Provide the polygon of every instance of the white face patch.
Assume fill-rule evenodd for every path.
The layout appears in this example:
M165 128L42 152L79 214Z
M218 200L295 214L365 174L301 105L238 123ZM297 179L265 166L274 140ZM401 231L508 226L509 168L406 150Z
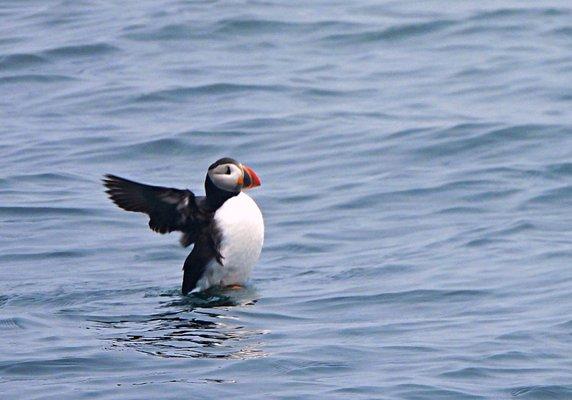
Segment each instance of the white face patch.
M238 192L241 190L242 186L241 182L243 177L243 173L242 169L238 166L234 164L230 163L225 163L227 164L222 164L208 171L208 175L215 186L216 186L220 189L231 192Z

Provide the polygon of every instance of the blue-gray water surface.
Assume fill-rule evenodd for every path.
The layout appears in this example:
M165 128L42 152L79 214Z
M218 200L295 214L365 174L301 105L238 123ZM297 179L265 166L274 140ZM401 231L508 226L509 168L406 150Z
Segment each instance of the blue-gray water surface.
M5 0L0 3L0 387L5 399L403 399L408 400L473 399L572 399L572 6L569 1L279 1L275 0L211 1L153 0L137 1ZM148 230L145 216L121 211L106 198L99 179L108 172L153 184L189 188L201 195L206 167L222 155L235 157L255 169L264 183L252 193L266 217L266 238L262 255L246 289L184 297L180 295L181 265L189 250L179 247L177 234L160 236Z

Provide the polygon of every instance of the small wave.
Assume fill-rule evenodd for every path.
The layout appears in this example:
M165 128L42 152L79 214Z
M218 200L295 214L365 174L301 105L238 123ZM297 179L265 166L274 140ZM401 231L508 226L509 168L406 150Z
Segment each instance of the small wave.
M47 63L46 58L35 54L10 54L12 55L7 55L0 58L0 70L8 70L24 68L31 67L35 67Z
M45 325L37 321L26 318L20 317L12 317L8 318L4 318L0 319L0 331L5 330L21 330L33 328L44 327Z
M567 185L554 189L546 190L541 194L531 198L524 203L524 206L541 206L546 205L557 204L561 206L567 205L572 206L572 185Z
M482 379L490 376L488 374L485 368L473 367L462 368L457 370L445 372L440 374L440 376L445 378L452 379L450 378L457 379Z
M295 89L299 93L300 97L306 100L306 101L311 98L327 98L329 97L338 99L342 97L357 98L370 96L374 94L375 90L369 89L347 89L343 90L333 89L314 87L300 87L296 88L292 87L291 89Z
M483 214L488 211L484 208L480 207L458 206L452 206L454 207L449 207L439 210L434 214L441 215L446 215L451 214L458 215L479 214Z
M562 329L563 329L571 333L572 333L572 320L568 320L568 321L560 323L554 326L557 328Z
M533 335L529 332L525 331L512 331L514 332L510 332L500 335L496 338L497 340L506 341L530 341L534 340L534 339Z
M14 174L0 180L0 185L10 183L29 183L48 184L50 185L58 183L67 182L73 183L80 182L87 182L87 180L81 176L67 173L46 172L48 173Z
M328 21L288 22L278 20L237 18L235 19L226 19L219 22L216 32L222 34L253 34L276 33L283 33L290 32L297 33L320 32L331 29L335 31L351 29L359 26L359 24L341 21L333 20Z
M518 220L510 223L506 226L492 231L481 232L480 235L486 237L481 237L471 240L466 243L466 247L480 247L492 245L498 246L508 242L512 237L528 233L537 229L538 227L531 222L526 220Z
M95 364L100 369L109 369L114 368L118 365L116 359L102 353L92 357L66 357L50 358L38 360L24 361L12 361L8 360L4 361L0 365L0 371L4 374L30 376L43 375L52 376L56 373L68 372L87 371L93 372Z
M169 155L192 154L198 154L211 151L214 147L211 145L201 144L191 144L190 142L177 138L163 138L159 139L151 140L135 144L118 147L116 150L127 155L139 154L146 155Z
M536 7L530 8L500 8L490 11L479 12L472 16L469 20L489 21L497 19L502 19L513 18L519 16L534 17L550 16L548 17L570 15L570 10L565 8L556 8L548 7L546 8Z
M477 238L479 239L474 239L467 242L466 242L465 246L474 248L485 247L495 245L499 245L505 242L500 239L494 238L496 239L490 238Z
M129 26L124 29L123 37L131 40L147 42L171 40L186 40L203 36L195 30L190 24L169 24L156 29L149 29L144 25L138 24Z
M515 361L524 362L531 360L531 355L520 351L507 351L499 353L486 357L487 360L492 361L506 361L511 362Z
M122 296L126 296L140 293L142 289L111 289L89 290L82 288L76 288L73 292L69 291L55 290L44 292L27 292L18 296L11 298L10 303L20 307L43 306L58 307L61 311L66 307L85 304L90 301L99 301L108 297L115 298Z
M535 375L544 371L540 368L503 368L481 367L466 367L442 373L439 376L450 379L482 379L513 374L519 376L523 376L532 374Z
M67 215L82 216L98 214L100 210L84 208L58 207L32 207L6 206L4 207L0 207L0 215L5 216L63 216Z
M518 397L519 399L542 400L569 400L572 396L572 386L558 385L546 385L544 386L534 386L520 387L512 390L511 393L513 397Z
M572 38L572 27L561 27L563 28L558 28L551 31L552 33L556 35L561 36L568 38ZM569 100L569 96L568 98L564 98Z
M467 392L460 390L446 389L442 387L436 386L416 384L397 384L392 389L397 398L426 399L433 399L478 400L485 400L487 397Z
M63 57L67 58L72 57L99 56L119 51L118 47L105 43L96 43L94 44L74 45L57 47L43 52L46 56L56 58Z
M564 127L529 124L492 129L487 129L486 126L473 127L462 124L443 130L434 133L428 145L421 146L414 151L418 154L427 157L440 157L453 156L457 157L466 153L482 156L491 152L497 152L499 148L513 148L516 143L533 143L540 139L540 134L545 141L550 136L558 137L565 133Z
M325 253L330 251L337 247L336 245L332 243L328 245L324 244L309 244L305 241L303 242L295 242L285 243L277 245L271 247L272 251L281 252L288 254L316 254Z
M350 268L341 272L331 274L330 277L337 280L344 280L356 278L360 279L365 278L385 277L393 275L400 275L404 273L410 272L416 269L415 265L403 264L388 264L377 268L367 267L358 267Z
M178 23L168 24L154 29L140 24L129 26L124 29L123 37L138 41L162 41L169 40L173 41L195 39L210 39L217 36L244 35L261 35L277 33L295 33L300 34L304 33L321 32L328 30L334 31L355 29L359 24L342 21L322 21L298 22L251 18L225 18L211 25L198 27L194 24L188 23Z
M79 250L75 250L73 251L51 251L47 252L27 253L15 253L11 252L2 254L0 256L0 261L19 261L23 260L27 261L40 260L51 259L74 258L80 258L85 256L87 252Z
M155 102L165 102L163 101L176 102L186 101L191 97L203 95L213 95L238 94L248 92L277 92L286 90L285 86L277 85L256 85L225 83L214 83L212 84L202 85L191 87L182 87L170 89L160 90L137 96L133 101L142 103Z
M71 77L63 75L49 74L20 74L18 75L8 76L4 76L0 77L0 84L27 83L54 83L70 81L74 81L76 79Z
M441 31L454 25L454 22L450 20L437 20L435 21L411 24L406 24L390 27L386 29L377 31L371 31L355 33L335 34L329 35L322 39L323 42L339 45L367 44L382 41L393 41L404 40L429 34Z
M405 201L412 201L416 199L435 197L442 198L456 194L459 196L471 191L488 191L498 186L495 181L483 179L467 179L439 184L434 186L367 194L359 196L359 202L355 197L344 199L335 198L323 203L336 210L345 211L349 210L369 208L376 204L382 204L386 205L396 203L401 203Z
M298 30L306 24L302 24L293 22L287 22L276 20L250 19L246 19L228 19L218 22L216 32L223 34L253 34L251 33L259 34L271 32L285 32L293 30Z
M349 307L356 303L363 304L414 303L427 303L442 302L446 303L475 301L475 300L489 295L488 290L453 290L420 289L400 292L391 292L368 295L358 295L338 296L332 295L325 297L305 301L302 303L312 306L314 305L322 307L325 303L330 307L334 307L338 306Z

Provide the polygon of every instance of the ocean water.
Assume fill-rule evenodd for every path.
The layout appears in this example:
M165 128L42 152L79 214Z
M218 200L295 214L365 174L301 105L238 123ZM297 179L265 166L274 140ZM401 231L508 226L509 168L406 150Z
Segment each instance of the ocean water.
M389 400L572 399L572 4L568 1L275 1L139 1L3 0L0 6L0 392L5 399L385 399ZM264 184L252 193L266 217L266 241L261 258L246 289L186 297L180 296L181 265L189 251L178 246L178 235L156 235L148 229L145 216L120 211L106 198L99 179L108 172L153 184L189 188L201 195L206 167L221 156L232 156L254 168Z

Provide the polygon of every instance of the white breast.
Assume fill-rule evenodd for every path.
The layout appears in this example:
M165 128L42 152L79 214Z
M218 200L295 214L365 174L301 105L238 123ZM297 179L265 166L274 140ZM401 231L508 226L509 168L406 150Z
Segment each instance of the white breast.
M220 250L223 260L222 267L215 259L207 265L205 272L198 282L196 288L192 291L201 291L213 286L243 285L248 278L253 267L258 260L262 249L264 234L264 227L263 218L260 210L252 198L241 192L240 194L228 200L215 212L214 221L222 235Z

